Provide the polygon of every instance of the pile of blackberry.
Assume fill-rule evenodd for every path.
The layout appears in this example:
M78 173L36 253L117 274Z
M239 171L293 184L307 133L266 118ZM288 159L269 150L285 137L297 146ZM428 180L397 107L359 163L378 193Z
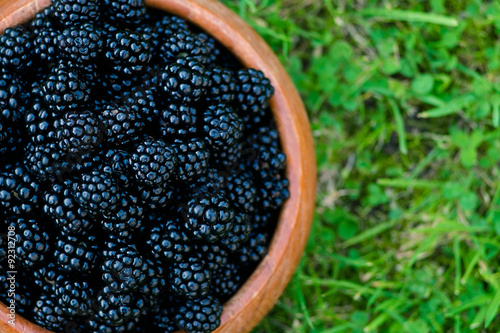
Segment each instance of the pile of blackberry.
M58 332L173 332L180 328L190 332L210 332L219 327L223 304L238 290L265 255L281 208L289 195L285 169L286 162L268 104L274 90L269 81L259 70L245 68L212 38L180 18L147 8L142 0L57 0L24 26L8 28L0 37L0 233L16 227L16 296L17 312L47 329ZM6 242L0 238L0 301L11 302L8 296Z

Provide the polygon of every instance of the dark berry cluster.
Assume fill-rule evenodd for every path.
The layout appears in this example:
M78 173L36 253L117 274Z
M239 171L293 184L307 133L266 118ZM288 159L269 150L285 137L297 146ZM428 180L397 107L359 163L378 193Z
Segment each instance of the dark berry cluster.
M20 273L15 279L17 311L39 325L56 332L173 332L181 328L188 332L211 332L220 325L223 303L234 295L265 255L282 205L289 196L285 172L286 158L280 147L278 132L273 126L269 103L274 89L261 71L244 68L210 37L194 28L182 19L146 8L143 0L54 0L52 5L23 26L8 28L0 37L0 233L16 230L16 264ZM0 237L0 301L9 303L6 245Z

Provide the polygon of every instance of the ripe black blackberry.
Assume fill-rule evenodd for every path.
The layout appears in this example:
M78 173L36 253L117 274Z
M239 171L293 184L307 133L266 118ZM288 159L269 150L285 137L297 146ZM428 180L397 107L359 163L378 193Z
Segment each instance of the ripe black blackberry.
M119 186L123 188L128 188L131 182L130 179L130 155L127 151L118 149L109 149L103 153L103 171L109 175L116 180Z
M59 147L64 154L83 157L93 152L104 139L104 127L100 120L89 111L78 112L74 111L70 111L60 118L57 124L56 136L58 141Z
M93 170L89 172L82 174L81 177L72 184L73 196L83 209L93 216L112 216L119 208L119 204L121 203L122 193L119 188L114 179L100 170Z
M30 143L25 147L25 163L41 182L51 179L55 179L63 174L65 170L68 170L67 163L65 163L61 154L55 143L50 143L38 145Z
M0 301L7 305L10 305L11 300L15 301L16 313L22 314L22 315L31 313L34 300L38 293L38 290L36 290L36 286L32 283L28 271L9 274L7 268L1 271L0 276Z
M192 197L187 203L185 219L185 228L193 235L195 239L204 240L210 243L216 242L226 235L232 228L234 221L234 211L228 201L222 193L212 193L205 188L201 188L198 192L194 193Z
M61 57L69 61L77 63L87 63L91 61L95 61L102 52L104 44L102 37L102 30L91 23L84 23L83 25L71 26L63 30L57 37L56 42L60 52Z
M66 27L88 23L93 23L97 22L100 16L101 9L100 6L100 1L94 0L56 0L52 5L52 15L57 23L62 26L68 26Z
M138 251L135 245L127 243L112 236L107 239L102 255L102 259L101 270L103 283L108 286L112 292L128 292L136 290L147 281L148 266L146 261Z
M139 197L143 204L152 209L160 209L165 207L172 202L180 202L182 195L180 189L167 183L164 183L153 187L146 185L138 185L137 189Z
M203 114L202 125L202 130L205 136L205 139L213 150L226 150L235 145L239 142L243 135L243 131L244 127L241 119L230 106L223 104L216 105L212 105L207 108Z
M61 66L54 67L54 68L51 74L43 84L41 89L41 93L44 101L51 110L57 114L63 111L72 110L77 110L81 107L86 105L90 100L91 91L90 86L84 74L78 69L61 64Z
M148 127L157 125L158 121L160 118L159 116L160 112L155 101L155 97L154 90L147 86L137 86L128 91L127 91L120 95L121 99L119 103L127 107L133 111L136 115L138 120L142 123L147 124ZM150 130L149 133L154 133L154 130Z
M178 160L173 147L172 147L161 140L148 140L138 144L130 158L131 167L134 172L135 177L137 181L148 186L153 186L162 184L170 179L176 167Z
M94 290L88 281L67 280L65 281L59 281L55 287L55 297L57 304L65 314L72 317L77 316L88 316L92 314L93 310L91 304L92 299L95 295Z
M69 235L78 235L90 230L93 224L93 222L88 215L88 213L80 207L71 194L71 189L64 184L56 184L51 185L44 195L44 200L43 210L49 217L53 219L57 228L63 233Z
M210 78L206 75L204 66L199 62L193 59L183 58L177 58L174 62L167 65L160 75L160 89L166 96L170 96L173 100L186 103L191 103L199 100L205 95L210 83Z
M128 323L135 320L140 316L145 304L143 299L131 293L119 293L111 291L108 287L104 287L98 294L96 303L98 316L99 320L105 325L116 326L129 326ZM126 329L131 327L122 327Z
M55 300L51 296L43 295L35 302L35 306L33 310L34 316L34 321L38 324L47 329L53 331L61 331L64 327L68 319L68 318L62 310L60 306L57 305Z
M163 110L161 113L160 126L161 132L165 140L172 138L188 137L196 134L197 130L196 124L197 120L197 113L196 108L185 105L179 105L176 103L169 103Z
M207 73L211 80L211 84L207 91L206 97L205 98L208 103L213 104L218 104L222 103L229 104L233 103L235 101L237 88L235 79L232 72L233 71L217 66L216 67L208 68Z
M222 314L222 306L217 298L210 296L186 301L182 306L180 306L176 315L176 321L179 327L183 329L188 333L202 332L205 333L211 332L217 329L221 323L220 318Z
M152 9L148 11L151 15L150 19L152 20L156 31L157 31L161 40L165 40L175 34L180 32L189 31L189 26L187 22L183 19L179 17L168 14L162 11Z
M21 119L22 114L20 111L22 110L21 91L21 86L19 80L12 75L4 71L0 71L0 126L2 127L14 126L17 121ZM0 129L0 140L4 140L5 136Z
M58 33L50 26L39 30L34 41L34 52L37 56L40 62L45 63L55 62L58 56L58 52L56 40L57 40Z
M146 275L147 277L146 282L140 286L138 290L144 298L146 302L146 305L150 307L150 312L154 311L155 306L158 301L158 297L161 295L168 289L167 284L167 274L166 270L162 267L163 265L157 263L147 258L145 258L148 267Z
M16 216L29 216L36 213L41 203L40 192L40 186L38 182L34 180L29 171L25 166L20 163L13 166L5 172L0 174L0 206L7 210Z
M145 0L104 0L104 8L106 12L106 18L116 24L125 26L129 27L132 25L137 25L142 22L146 12Z
M55 245L54 257L57 264L61 270L76 274L89 273L94 269L97 258L99 254L99 245L95 236L84 234L85 238L80 235L78 237L67 235L62 235L57 241Z
M253 228L251 223L247 214L236 211L233 225L229 232L220 240L220 245L232 252L237 252L248 239L250 235Z
M58 265L54 261L50 260L45 262L43 266L37 267L32 271L34 285L39 289L42 294L49 295L55 293L55 287L56 287L69 279L67 272L62 271Z
M215 166L223 173L228 174L232 174L236 170L240 168L241 163L242 159L249 159L253 158L253 153L248 151L244 142L239 142L233 146L223 151L213 151L210 156L210 164Z
M207 296L210 290L212 276L209 270L205 267L200 259L194 255L181 262L174 262L171 267L169 281L170 279L171 288L172 292L177 295L187 299L195 299Z
M178 164L176 170L176 177L182 181L187 181L200 176L204 174L207 170L210 156L210 153L204 140L196 138L184 140L178 139L174 140L174 144L175 154L178 159Z
M28 23L29 30L31 30L32 31L34 36L36 36L40 34L41 30L47 29L49 28L53 28L52 19L52 7L48 7L36 13L34 18Z
M143 72L147 65L151 60L153 53L152 47L148 41L148 38L142 34L131 30L119 30L112 32L107 32L105 48L105 57L110 63L112 69L121 75L132 75Z
M52 143L56 141L56 134L54 126L54 121L52 113L47 110L44 103L40 100L35 100L30 109L28 109L25 115L25 119L27 134L31 140L32 143L36 145Z
M164 333L173 333L179 329L175 320L175 313L173 309L166 307L162 307L159 312L153 318L152 322L154 322L153 327L159 330Z
M221 267L226 266L228 262L228 258L229 254L225 249L218 244L214 244L194 243L194 251L207 269L213 272L217 270Z
M158 220L159 224L151 228L147 233L146 247L149 252L149 256L157 262L169 263L170 262L181 262L187 259L192 249L190 237L179 227L181 224L179 219L173 219L166 215L161 215Z
M253 180L253 176L250 172L241 170L236 170L231 173L225 173L224 190L225 190L226 196L235 209L246 213L253 212L255 208L255 203L257 195L257 190Z
M33 62L32 52L33 48L32 36L30 30L22 26L15 27L8 27L0 36L0 64L9 70L16 71L21 71L32 66Z
M236 100L240 109L245 113L257 112L268 107L268 102L274 93L274 89L270 82L261 71L253 69L244 69L238 71L236 74L237 90Z
M262 176L259 177L259 185L257 194L256 201L259 207L264 210L271 211L280 208L289 197L290 196L289 189L289 182L287 178L279 173L272 173L268 171L261 171Z
M177 58L182 57L188 59L192 59L204 64L208 63L209 58L208 58L210 50L201 38L196 34L186 30L184 31L180 31L165 38L163 43L160 48L160 56L166 64L176 61Z
M45 226L34 219L14 218L7 222L9 226L14 226L16 231L16 262L27 268L31 268L38 264L42 264L48 254L50 247L49 243L50 239Z
M247 241L242 246L235 254L236 260L243 266L251 269L258 263L267 255L268 251L268 246L271 238L269 232L260 232L257 230L251 233Z
M119 210L111 216L105 216L102 220L101 226L111 234L115 235L117 238L130 240L131 236L133 235L134 231L140 228L144 217L144 208L139 204L139 200L132 195L122 196L122 201L119 206Z
M220 268L214 272L213 276L214 276L211 289L212 293L215 297L221 301L225 301L234 295L244 281L240 271L240 267L233 262L229 262L228 264Z
M140 132L143 125L137 118L135 112L126 106L107 105L102 112L101 115L103 127L106 131L106 138L107 142L117 145L126 143L133 139L136 135L136 134Z

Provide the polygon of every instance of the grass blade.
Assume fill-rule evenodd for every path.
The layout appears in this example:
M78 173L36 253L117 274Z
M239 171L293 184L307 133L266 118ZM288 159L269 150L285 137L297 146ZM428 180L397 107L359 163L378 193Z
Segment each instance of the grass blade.
M487 310L486 315L485 324L485 328L488 328L495 318L497 317L499 308L500 308L500 289L497 289L494 297Z
M454 27L458 26L458 20L455 18L447 16L431 13L412 11L399 10L393 9L394 10L372 8L374 9L365 9L360 11L361 16L367 16L386 20L395 21L419 22L424 23L429 23L447 26Z
M458 97L445 104L444 106L431 109L422 113L418 114L418 118L436 118L445 116L453 114L457 112L471 103L477 98L471 95L464 95L466 96Z
M398 134L398 138L399 148L402 154L407 155L408 153L406 137L406 132L404 122L399 108L397 104L394 100L395 99L389 99L389 103L390 103L393 114L396 124L396 130Z

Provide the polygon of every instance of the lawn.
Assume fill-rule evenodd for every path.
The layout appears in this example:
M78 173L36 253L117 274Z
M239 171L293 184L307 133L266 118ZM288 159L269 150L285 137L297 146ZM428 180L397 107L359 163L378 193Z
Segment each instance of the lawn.
M315 140L319 174L317 207L313 230L301 264L287 290L273 310L254 332L392 332L396 333L453 332L500 332L500 261L500 41L500 5L499 1L459 0L404 1L344 0L224 0L227 4L243 17L268 41L290 73L302 95L310 117Z

